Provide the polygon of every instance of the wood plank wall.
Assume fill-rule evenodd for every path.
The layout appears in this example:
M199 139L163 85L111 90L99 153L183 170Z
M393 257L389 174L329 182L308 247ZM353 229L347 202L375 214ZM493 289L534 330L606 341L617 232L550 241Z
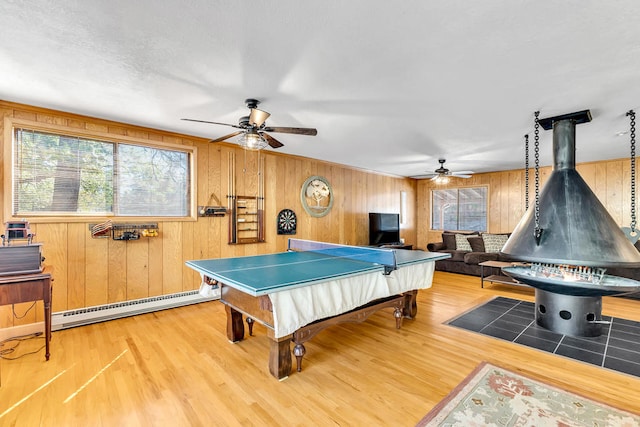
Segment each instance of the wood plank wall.
M368 212L398 212L400 208L400 191L407 193L407 221L402 227L402 236L408 244L416 244L415 204L416 200L416 180L384 175L311 159L280 154L269 149L260 153L264 156L265 198L265 243L241 245L228 245L228 216L199 218L195 221L163 221L159 223L159 237L126 242L91 238L87 225L98 221L39 222L32 218L32 229L36 234L35 241L43 243L45 265L52 268L54 280L53 311L57 312L121 301L197 289L199 285L199 276L183 264L186 260L260 254L285 250L288 236L276 235L276 215L283 208L294 209L298 218L297 238L356 245L368 244ZM237 195L257 195L257 153L244 151L231 144L210 144L206 139L177 134L24 105L0 101L1 128L6 117L105 133L113 136L124 135L140 140L197 146L197 205L227 205L229 153L235 153ZM300 189L304 181L311 175L325 176L331 184L335 199L331 212L323 218L313 218L304 211L300 201ZM40 303L23 318L16 318L10 306L0 307L0 328L30 324L42 320L42 308ZM15 315L22 316L32 304L16 304ZM10 183L4 182L4 170L0 170L1 190L6 191ZM0 128L0 157L4 151L4 130ZM4 192L0 200L0 211L4 211ZM2 168L10 167L9 159L3 159ZM212 127L212 137L218 131Z
M469 179L453 178L447 185L438 185L429 180L420 180L417 185L417 210L416 215L418 247L425 249L428 243L442 241L441 232L430 229L431 201L431 190L436 189L462 187L487 186L489 194L488 231L495 233L512 232L525 212L525 169L508 171L476 174ZM631 219L631 185L630 158L576 164L579 173L614 219L619 225L629 227ZM529 207L534 206L534 171L530 168L529 179ZM540 189L542 189L552 171L550 166L540 168Z

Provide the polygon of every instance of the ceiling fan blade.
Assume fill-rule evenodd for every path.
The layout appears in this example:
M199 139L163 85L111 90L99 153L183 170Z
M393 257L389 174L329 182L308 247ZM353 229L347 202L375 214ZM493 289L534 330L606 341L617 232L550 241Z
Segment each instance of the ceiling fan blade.
M462 170L464 171L460 171L452 172L452 175L471 175L475 172L468 170Z
M458 178L466 178L464 179L470 178L473 176L471 175L461 174L455 173L457 174L453 174L452 176Z
M216 122L201 120L193 119L183 118L180 120L189 121L202 123L220 125L229 126L242 129L242 127L237 125L224 123Z
M268 143L272 148L276 149L281 147L285 145L283 144L271 136L266 133L261 133L261 135Z
M251 111L249 118L249 123L258 127L262 126L263 124L270 115L268 112L260 110L256 108L252 108Z
M221 142L240 134L244 132L245 131L238 131L233 133L232 133L216 139L210 140L209 142L213 143L217 142Z
M294 134L314 136L317 135L317 130L313 128L307 128L285 127L267 127L263 129L265 131L279 133L283 133Z

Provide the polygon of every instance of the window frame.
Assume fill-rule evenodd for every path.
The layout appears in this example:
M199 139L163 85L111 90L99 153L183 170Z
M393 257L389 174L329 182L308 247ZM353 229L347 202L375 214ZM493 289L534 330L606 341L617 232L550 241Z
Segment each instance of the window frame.
M106 218L121 222L160 221L197 221L197 215L197 179L197 147L193 145L184 145L152 140L146 140L126 135L117 135L97 130L91 130L10 117L5 117L3 139L4 148L3 152L4 180L3 184L4 222L26 218L32 223L87 222L92 222ZM26 214L13 214L14 170L14 128L22 128L37 131L90 139L113 143L119 143L152 148L184 152L188 155L189 171L189 191L188 212L186 216L123 216L112 213L104 213L93 215L87 215L83 213L48 214L42 215Z
M487 232L489 231L490 217L490 186L486 184L479 184L481 185L458 186L454 187L442 188L429 188L429 200L430 204L429 225L429 229L434 232L451 231L476 231ZM486 204L485 208L486 212L486 230L451 230L443 228L439 229L434 228L433 220L434 208L434 192L436 191L455 190L459 192L459 190L467 189L471 189L474 188L486 188Z

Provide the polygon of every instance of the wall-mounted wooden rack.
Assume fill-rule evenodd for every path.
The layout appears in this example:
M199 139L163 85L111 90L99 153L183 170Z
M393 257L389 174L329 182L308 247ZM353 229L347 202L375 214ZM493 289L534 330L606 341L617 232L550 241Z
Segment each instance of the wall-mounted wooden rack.
M228 202L228 212L230 217L229 226L229 244L240 244L261 243L265 241L264 224L264 158L258 153L258 164L257 195L253 196L246 195L240 196L236 194L235 157L234 153L229 153L229 171L228 192L227 196Z
M233 201L230 232L230 239L229 243L235 243L239 244L248 243L256 243L264 241L264 218L263 211L260 207L262 203L262 198L251 196L236 196Z
M153 223L110 223L110 233L104 232L97 234L93 233L97 224L89 224L89 229L92 233L92 237L97 238L106 238L110 237L114 240L126 241L131 240L138 240L142 237L156 237L159 235L158 231L159 227L157 222Z

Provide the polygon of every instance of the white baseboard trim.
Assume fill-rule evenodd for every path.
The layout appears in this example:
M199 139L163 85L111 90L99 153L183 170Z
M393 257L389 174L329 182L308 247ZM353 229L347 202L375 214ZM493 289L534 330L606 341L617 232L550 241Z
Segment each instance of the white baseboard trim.
M203 297L197 290L126 301L60 312L53 313L52 318L52 331L90 324L105 321L172 308L219 299L220 293L218 287L217 292Z
M167 309L220 299L220 291L218 287L205 297L197 291L191 291L127 301L52 313L52 331L58 330L100 322ZM44 332L44 321L5 328L0 328L0 340L40 332Z

